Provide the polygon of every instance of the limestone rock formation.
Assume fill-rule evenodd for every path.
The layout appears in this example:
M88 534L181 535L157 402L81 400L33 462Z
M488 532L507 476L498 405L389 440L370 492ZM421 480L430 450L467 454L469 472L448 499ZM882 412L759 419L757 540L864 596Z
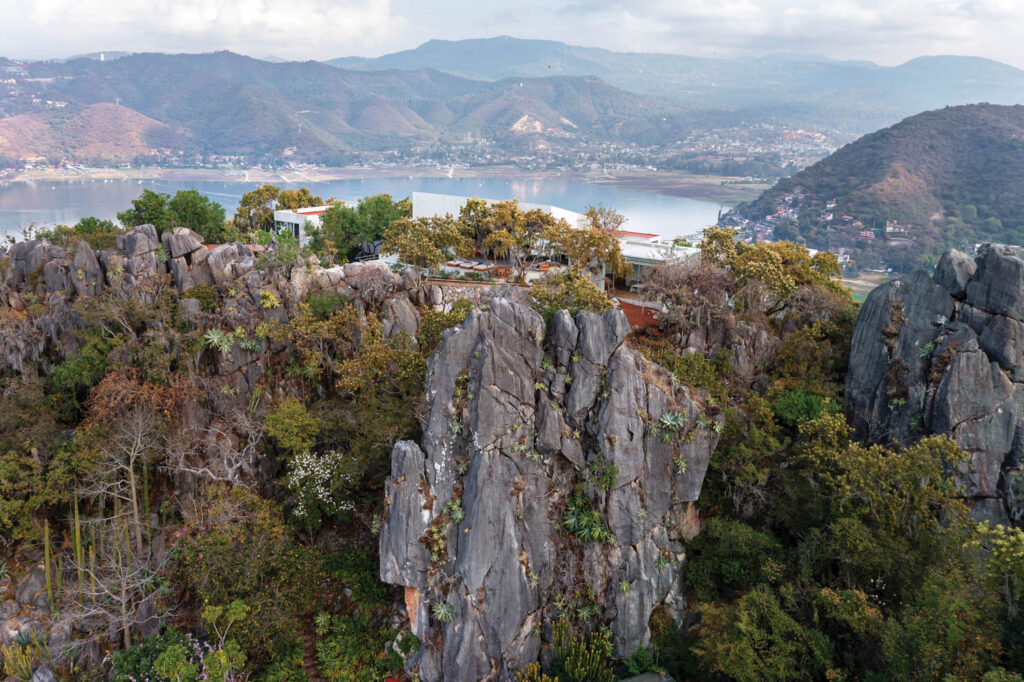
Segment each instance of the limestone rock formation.
M649 638L648 621L653 610L664 603L678 617L684 608L679 560L685 556L682 540L695 531L694 507L722 419L700 396L674 384L665 370L646 361L623 342L630 330L622 312L557 314L547 335L543 317L522 303L496 298L487 310L472 310L460 327L447 331L430 361L426 388L429 410L421 443L399 442L392 452L392 472L387 482L387 510L380 538L382 580L404 587L413 632L426 643L414 662L421 680L511 680L517 670L547 653L552 623L565 608L585 608L593 613L592 623L610 624L616 656L627 657ZM605 541L584 541L566 531L586 512L596 512L608 531Z
M931 433L950 434L971 456L971 469L960 474L967 493L974 498L977 516L1020 523L1024 518L1024 472L1021 468L1024 423L1024 261L1002 247L987 245L974 258L954 250L943 255L932 276L922 270L875 288L863 304L854 333L846 385L846 405L857 436L878 442L894 441L905 444Z

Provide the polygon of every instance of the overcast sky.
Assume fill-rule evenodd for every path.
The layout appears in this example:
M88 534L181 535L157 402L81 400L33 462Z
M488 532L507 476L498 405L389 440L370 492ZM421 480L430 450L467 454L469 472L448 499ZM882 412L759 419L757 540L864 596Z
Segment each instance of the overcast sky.
M813 52L837 58L865 59L891 65L925 54L982 55L1024 68L1024 0L516 0L512 2L445 0L0 0L0 55L34 59L103 51L201 52L227 49L258 57L273 55L291 59L322 59L354 55L371 56L411 48L431 38L456 39L503 35L550 39L617 50L670 52L704 56L735 56L781 51Z

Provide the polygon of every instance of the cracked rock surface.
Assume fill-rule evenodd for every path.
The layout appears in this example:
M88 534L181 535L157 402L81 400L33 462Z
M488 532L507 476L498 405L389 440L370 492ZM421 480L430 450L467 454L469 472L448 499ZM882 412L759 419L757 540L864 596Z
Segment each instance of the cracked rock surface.
M511 680L519 668L548 655L553 623L563 611L585 609L589 626L609 625L617 657L627 657L649 639L648 621L654 608L664 605L678 618L684 607L681 579L684 538L694 531L694 506L723 419L696 394L673 384L667 371L646 361L624 343L630 327L620 310L602 314L557 312L548 328L541 316L524 304L496 298L487 310L473 309L462 324L446 333L430 361L426 389L428 408L422 442L401 441L394 447L380 542L382 580L405 588L413 632L425 643L411 664L422 680ZM581 494L611 534L605 541L584 541L562 528L570 496ZM662 430L656 423L668 413L677 427Z
M922 270L875 288L863 304L855 329L846 384L846 407L856 435L871 441L909 443L928 434L949 434L971 457L971 467L959 475L966 492L973 499L976 516L1000 522L1024 520L1024 472L1021 467L1024 426L1024 261L1000 246L985 245L974 258L953 249L942 256L932 276Z

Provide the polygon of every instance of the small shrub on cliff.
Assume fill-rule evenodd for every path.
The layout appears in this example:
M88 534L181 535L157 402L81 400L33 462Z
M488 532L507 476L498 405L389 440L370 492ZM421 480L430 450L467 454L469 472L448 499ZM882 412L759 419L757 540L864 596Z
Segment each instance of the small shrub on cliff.
M700 534L689 544L685 575L688 587L694 591L699 600L709 601L724 595L745 591L755 585L766 581L765 563L778 557L781 550L778 540L766 532L757 530L742 522L717 517L707 520Z
M217 289L213 285L205 284L201 284L192 286L182 294L182 298L192 298L198 301L201 309L205 312L212 313L217 312L218 308L217 299Z
M530 290L531 302L535 308L548 318L559 310L566 309L572 316L581 310L600 313L612 308L612 301L586 276L574 268L546 277L534 285Z
M294 397L288 396L281 399L266 416L264 420L264 426L267 430L267 435L275 440L279 446L292 453L302 453L310 451L316 441L317 436L323 427L323 423L318 417L311 415L302 401Z
M454 302L451 310L446 313L435 310L429 310L423 313L421 320L419 338L420 348L424 355L429 355L437 345L444 331L462 323L473 306L470 301L464 299Z

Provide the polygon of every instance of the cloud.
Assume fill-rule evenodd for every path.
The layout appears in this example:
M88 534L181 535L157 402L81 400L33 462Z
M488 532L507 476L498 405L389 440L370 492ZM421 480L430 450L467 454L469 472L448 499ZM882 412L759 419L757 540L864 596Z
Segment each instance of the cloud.
M6 55L37 58L106 50L190 52L228 49L257 56L272 54L298 59L323 58L358 52L379 52L403 44L410 26L392 10L390 0L34 0L26 7L24 0L0 0L0 13L6 17L18 17L17 21L6 20L0 28L0 42Z
M866 59L892 65L924 54L971 54L996 58L1024 68L1024 45L1018 35L1024 26L1024 0L514 0L201 0L31 0L0 0L2 16L19 18L0 25L0 47L6 55L39 58L108 50L189 52L228 49L256 56L276 55L296 59L319 59L348 55L372 56L414 46L432 38L457 39L505 34L621 50L724 56L753 55L782 51L814 52L837 58Z

